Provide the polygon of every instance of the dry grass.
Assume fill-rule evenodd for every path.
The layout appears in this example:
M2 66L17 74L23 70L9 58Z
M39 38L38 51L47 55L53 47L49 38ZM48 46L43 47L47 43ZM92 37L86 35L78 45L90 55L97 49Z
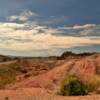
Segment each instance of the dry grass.
M100 77L95 75L96 76L93 76L86 81L85 83L87 87L89 92L96 92L96 91L100 86Z

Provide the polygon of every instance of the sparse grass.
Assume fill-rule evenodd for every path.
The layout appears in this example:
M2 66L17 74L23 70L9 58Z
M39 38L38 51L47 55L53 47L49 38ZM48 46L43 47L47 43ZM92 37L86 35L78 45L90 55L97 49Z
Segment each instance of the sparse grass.
M100 77L98 76L93 76L87 80L85 84L86 84L87 87L89 92L95 92L98 88L99 86L100 88Z
M10 64L6 65L0 66L0 89L4 89L7 85L14 82L18 73L20 72L16 70L16 64Z
M15 73L10 70L5 70L7 69L3 70L5 69L0 69L0 89L6 88L5 87L5 86L11 83L15 80L15 75L16 77Z

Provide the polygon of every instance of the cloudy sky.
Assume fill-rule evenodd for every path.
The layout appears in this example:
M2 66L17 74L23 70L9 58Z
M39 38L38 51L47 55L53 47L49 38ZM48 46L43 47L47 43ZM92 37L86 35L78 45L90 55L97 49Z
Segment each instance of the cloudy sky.
M45 56L60 55L65 51L69 50L75 52L87 52L94 51L99 52L100 50L100 0L0 0L0 54L18 56Z

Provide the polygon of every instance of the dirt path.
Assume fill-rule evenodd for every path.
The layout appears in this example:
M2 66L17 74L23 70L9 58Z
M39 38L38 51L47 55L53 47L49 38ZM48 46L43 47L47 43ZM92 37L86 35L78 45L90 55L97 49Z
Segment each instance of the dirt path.
M65 97L57 95L52 95L47 92L49 91L39 88L28 88L24 89L12 90L0 90L0 100L100 100L100 95L85 96L73 97Z

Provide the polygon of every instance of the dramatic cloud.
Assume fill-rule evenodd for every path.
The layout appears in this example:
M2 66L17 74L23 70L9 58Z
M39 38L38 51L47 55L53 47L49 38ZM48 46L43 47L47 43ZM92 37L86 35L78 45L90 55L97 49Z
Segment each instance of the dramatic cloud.
M91 24L80 26L74 26L71 28L70 26L70 30L67 26L66 30L64 27L60 28L52 28L47 26L39 25L34 22L30 23L31 24L25 23L20 24L16 23L2 23L4 22L0 23L0 49L3 50L2 52L4 52L6 50L7 50L6 52L7 54L7 51L12 51L11 53L16 51L16 52L15 56L19 51L20 53L31 52L30 55L32 54L33 56L37 54L39 56L38 52L39 53L44 54L46 53L47 55L59 54L59 52L57 51L67 48L72 48L76 46L80 46L95 45L99 45L100 43L100 37L97 36L100 35L98 30L100 30L100 26L98 25ZM45 53L43 53L44 51ZM61 35L58 35L59 34ZM63 35L64 34L66 35Z
M63 52L63 50L67 51L68 49L72 50L74 47L76 52L80 49L76 47L80 47L82 49L79 51L83 51L83 47L86 51L92 51L92 50L96 51L100 51L100 4L100 0L0 0L0 54L14 55L37 56L43 56L58 55ZM85 47L89 48L88 50ZM94 48L90 48L91 47L91 46Z

